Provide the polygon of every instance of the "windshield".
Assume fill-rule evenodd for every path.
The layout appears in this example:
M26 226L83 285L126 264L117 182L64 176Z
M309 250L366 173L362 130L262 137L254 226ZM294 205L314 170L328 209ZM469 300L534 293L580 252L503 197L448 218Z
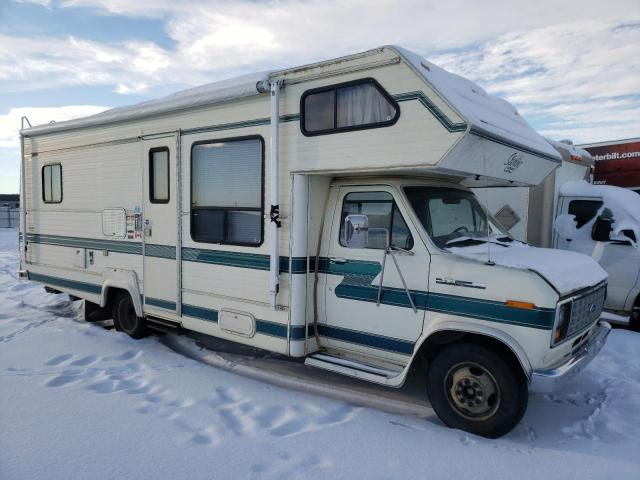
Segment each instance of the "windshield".
M404 189L407 197L416 214L434 243L440 248L446 248L452 246L462 246L490 241L511 241L510 237L496 222L489 218L489 225L487 229L487 216L485 211L480 205L476 197L470 192L453 188L412 186Z

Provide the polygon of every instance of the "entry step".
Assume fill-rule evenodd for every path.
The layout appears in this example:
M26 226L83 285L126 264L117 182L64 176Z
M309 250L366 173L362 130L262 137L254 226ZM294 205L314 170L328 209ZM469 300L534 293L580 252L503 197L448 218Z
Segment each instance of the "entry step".
M179 323L168 320L158 318L154 317L147 317L146 319L148 327L152 329L164 332L177 332L181 329L181 325Z
M375 366L355 360L331 355L326 353L316 353L308 356L305 360L305 364L314 367L370 381L381 384L387 384L389 380L399 375L401 372Z

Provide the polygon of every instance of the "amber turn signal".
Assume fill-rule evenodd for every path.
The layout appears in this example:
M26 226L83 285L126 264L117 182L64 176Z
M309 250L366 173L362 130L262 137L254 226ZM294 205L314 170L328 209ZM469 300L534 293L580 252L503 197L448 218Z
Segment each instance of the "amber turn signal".
M535 308L535 304L528 302L519 301L515 300L508 300L505 302L507 306L515 308L531 310Z

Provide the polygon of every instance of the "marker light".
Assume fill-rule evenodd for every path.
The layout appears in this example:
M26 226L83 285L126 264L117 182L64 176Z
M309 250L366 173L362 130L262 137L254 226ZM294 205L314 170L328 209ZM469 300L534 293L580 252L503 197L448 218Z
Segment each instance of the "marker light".
M505 302L508 307L530 310L531 310L535 308L535 304L528 302L513 300L508 300Z

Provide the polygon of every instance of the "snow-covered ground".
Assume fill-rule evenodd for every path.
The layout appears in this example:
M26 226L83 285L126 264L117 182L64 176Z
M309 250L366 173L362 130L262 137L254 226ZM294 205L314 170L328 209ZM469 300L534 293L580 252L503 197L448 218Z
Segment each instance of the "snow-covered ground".
M447 478L572 479L640 479L640 334L615 329L600 355L565 392L552 396L533 395L522 423L510 434L498 440L488 440L443 427L434 414L426 419L390 414L260 382L217 368L175 352L156 336L136 342L123 334L80 320L79 302L71 303L66 295L47 295L39 285L17 280L17 231L0 229L0 479L129 479L358 478Z

